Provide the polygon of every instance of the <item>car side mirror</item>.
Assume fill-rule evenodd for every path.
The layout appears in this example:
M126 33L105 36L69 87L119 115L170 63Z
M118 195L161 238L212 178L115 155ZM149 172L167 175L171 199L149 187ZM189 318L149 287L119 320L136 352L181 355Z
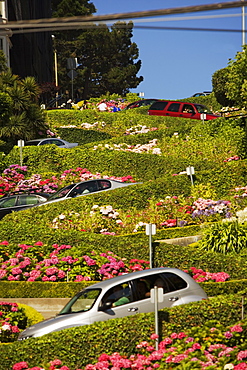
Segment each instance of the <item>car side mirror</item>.
M99 311L105 311L111 308L112 308L112 302L106 302L106 303L99 307Z

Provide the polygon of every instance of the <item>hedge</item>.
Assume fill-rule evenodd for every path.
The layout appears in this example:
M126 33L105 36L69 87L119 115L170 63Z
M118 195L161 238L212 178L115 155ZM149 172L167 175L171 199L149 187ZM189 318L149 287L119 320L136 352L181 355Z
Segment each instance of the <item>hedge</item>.
M71 298L78 292L82 289L93 284L98 282L90 281L84 282L44 282L38 281L34 282L18 281L0 281L1 300L6 300L9 298ZM222 282L203 282L199 284L204 290L207 293L208 297L213 297L225 294L236 294L239 292L247 289L247 279L239 280L233 280Z
M38 338L34 338L19 342L15 342L1 348L0 356L1 370L10 370L15 363L24 361L28 362L30 367L45 363L58 358L69 367L73 369L78 368L83 368L90 363L95 363L98 357L103 353L110 354L116 352L126 356L136 353L136 345L142 341L147 340L154 331L154 313L147 314L139 314L119 319L114 319L103 322L98 322L92 325L69 329L59 332L52 333ZM214 320L224 325L231 325L241 320L242 308L242 296L236 295L230 295L228 296L221 296L204 301L196 302L159 311L159 332L162 333L161 339L173 332L178 332L187 330L192 326L202 326L210 320Z

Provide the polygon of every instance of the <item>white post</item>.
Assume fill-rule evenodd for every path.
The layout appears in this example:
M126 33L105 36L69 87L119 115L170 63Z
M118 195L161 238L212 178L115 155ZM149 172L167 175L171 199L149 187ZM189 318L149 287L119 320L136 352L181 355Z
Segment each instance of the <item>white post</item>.
M186 168L186 172L189 177L190 175L191 182L193 187L194 184L193 182L193 178L194 172L195 174L194 168L193 166L190 166Z
M146 224L146 235L149 235L149 253L150 267L151 270L152 266L152 258L153 260L152 255L152 235L156 234L156 225L154 224Z
M158 318L158 303L162 303L164 298L163 299L163 295L164 293L163 288L157 286L153 286L155 287L150 291L151 295L151 303L154 303L155 321L155 333L157 336L157 338L155 344L156 351L158 350L159 338Z
M22 167L23 159L22 152L22 148L24 145L24 140L18 140L18 146L20 149L20 164Z
M243 5L242 10L242 46L246 45L245 44L245 8ZM243 1L245 0L241 0Z

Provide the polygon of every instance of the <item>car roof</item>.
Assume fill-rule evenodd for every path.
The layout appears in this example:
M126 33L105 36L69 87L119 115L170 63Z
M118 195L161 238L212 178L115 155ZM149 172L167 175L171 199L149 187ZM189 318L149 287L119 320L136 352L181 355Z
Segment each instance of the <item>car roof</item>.
M180 276L188 277L186 279L190 278L190 276L183 271L179 269L175 268L164 267L160 267L158 268L146 269L144 270L128 273L102 281L98 283L93 284L87 287L87 289L100 289L111 288L111 287L116 285L117 284L121 284L127 281L135 279L147 277L154 274L168 272L177 274ZM83 290L86 288L82 289Z
M200 103L190 102L183 101L173 100L169 100L163 99L165 100L161 100L155 101L152 105L153 105L157 103L163 102L174 103L188 104L197 105L204 105ZM151 109L152 106L149 108Z
M27 192L15 191L17 192L13 191L15 192L10 192L6 194L5 194L1 197L0 198L0 199L12 197L23 196L29 196L38 195L44 197L48 199L51 195L51 193L37 192L29 192L25 191Z
M66 141L60 138L41 138L39 139L34 139L26 141L28 142L39 142L45 140L55 140L53 139L59 140Z

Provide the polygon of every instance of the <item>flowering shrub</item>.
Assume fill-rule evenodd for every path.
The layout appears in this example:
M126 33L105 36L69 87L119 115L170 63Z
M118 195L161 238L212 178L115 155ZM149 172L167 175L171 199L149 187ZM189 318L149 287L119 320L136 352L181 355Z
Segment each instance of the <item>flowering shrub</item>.
M0 343L12 342L16 340L19 332L21 328L22 329L25 328L27 320L27 319L22 308L19 308L17 304L16 303L0 302Z
M128 128L129 129L126 129L125 135L131 135L147 133L150 131L154 131L159 129L157 127L153 127L149 128L147 126L143 125L136 125L136 126Z
M110 251L103 253L92 251L86 255L82 255L77 251L73 250L71 245L63 245L53 244L51 247L52 251L44 253L42 249L43 243L39 241L32 246L24 244L18 245L19 249L12 254L3 252L8 249L9 242L5 241L0 243L1 248L0 269L0 280L7 281L43 281L47 282L52 281L65 281L102 280L135 271L143 270L149 267L149 261L135 259L127 260L116 255ZM215 273L209 273L192 267L187 271L197 281L204 281L208 280L219 281L224 281L230 277L225 272Z
M43 242L36 242L34 246L21 244L18 251L12 255L2 253L0 260L0 280L17 281L23 280L26 281L42 281L46 282L53 281L63 281L102 280L129 272L146 267L147 261L132 260L129 262L121 258L109 251L105 253L97 253L93 251L88 255L78 255L78 253L70 253L71 245L64 245L52 244L52 253L43 254L41 249ZM8 242L5 241L0 243L3 249L8 247Z
M225 159L224 162L228 162L233 161L240 160L240 157L236 155L232 156L228 158Z
M231 215L230 202L228 201L220 200L216 201L209 199L205 199L199 198L198 200L193 203L193 207L192 218L196 218L197 217L203 220L206 218L211 221L214 221L218 219L216 216L218 215L223 216L230 219Z
M164 199L158 201L156 205L157 212L161 214L163 218L163 220L160 224L161 227L165 226L166 227L172 227L177 226L182 227L188 224L193 222L192 217L191 219L192 207L187 203L191 203L191 198L186 198L186 200L183 196L177 197L179 196L168 196Z
M25 178L28 169L27 166L20 166L16 164L10 166L4 170L2 176L0 176L0 195L3 195L9 192L20 191L38 192L52 193L56 191L58 187L62 187L67 185L73 182L80 182L92 179L96 179L103 178L115 180L123 182L134 182L132 176L117 177L113 176L101 175L100 173L92 174L88 169L79 167L75 169L66 170L58 177L53 176L49 179L42 179L41 175L37 174L34 174L28 179Z
M212 281L219 282L223 282L229 279L230 277L230 275L224 272L212 273L201 270L203 269L198 269L194 267L192 267L188 270L185 270L185 272L190 274L196 282L201 283L199 282Z
M150 140L147 144L140 145L142 144L133 145L129 145L125 143L108 145L110 144L100 144L93 147L94 150L106 150L104 149L113 150L122 151L140 153L149 153L154 154L161 155L161 151L160 148L157 148L157 139L152 139L154 140Z
M246 338L246 323L237 324L226 328L222 325L214 321L209 321L203 328L199 327L194 327L186 332L173 332L162 340L158 345L158 349L155 349L158 339L158 335L152 334L149 340L144 340L136 346L136 352L127 357L117 352L110 354L102 353L94 364L90 364L86 365L85 370L116 369L126 368L133 369L148 369L148 370L160 368L165 369L172 369L177 367L183 369L199 369L203 370L210 369L216 369L220 370L233 369L238 370L247 369L247 352L242 344ZM62 367L62 362L58 359L50 362L49 370L59 369L70 370L66 365ZM13 370L31 370L34 368L29 368L27 362L21 362L13 365ZM44 370L40 367L34 367L38 370Z

